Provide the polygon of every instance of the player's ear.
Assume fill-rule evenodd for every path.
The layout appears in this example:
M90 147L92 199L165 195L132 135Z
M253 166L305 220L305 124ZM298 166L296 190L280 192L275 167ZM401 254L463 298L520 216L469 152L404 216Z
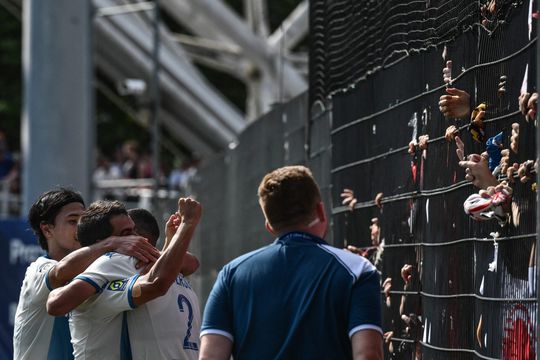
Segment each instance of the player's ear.
M51 237L52 236L52 232L51 229L52 225L44 222L45 221L42 221L39 226L40 226L40 229L43 234L47 239Z
M276 232L275 231L269 222L266 219L265 224L265 226L268 232L273 235L276 235Z
M327 222L327 218L324 206L324 203L321 201L316 205L316 209L317 215L321 223L323 223Z

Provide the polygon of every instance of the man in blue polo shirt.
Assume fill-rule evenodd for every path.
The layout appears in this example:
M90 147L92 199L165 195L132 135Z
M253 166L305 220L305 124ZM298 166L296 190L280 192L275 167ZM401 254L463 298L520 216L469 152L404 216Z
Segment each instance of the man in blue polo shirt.
M231 354L238 359L382 359L381 305L379 276L375 268L364 258L329 245L322 239L326 233L328 223L318 186L308 168L301 166L289 166L275 170L264 177L258 189L259 201L266 219L266 228L278 238L270 245L244 255L227 264L220 272L210 295L205 309L201 334L200 359L229 359Z

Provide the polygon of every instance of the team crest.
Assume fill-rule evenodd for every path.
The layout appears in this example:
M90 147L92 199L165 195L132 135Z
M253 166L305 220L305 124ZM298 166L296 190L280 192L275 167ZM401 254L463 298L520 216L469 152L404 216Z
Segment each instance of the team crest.
M124 279L122 280L117 280L109 282L109 283L106 288L107 290L116 291L124 291L127 283L128 281L128 279Z

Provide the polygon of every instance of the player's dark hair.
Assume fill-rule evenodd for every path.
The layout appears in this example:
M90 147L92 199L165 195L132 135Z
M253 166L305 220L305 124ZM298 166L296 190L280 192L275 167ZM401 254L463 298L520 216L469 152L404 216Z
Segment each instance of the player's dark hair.
M38 242L44 251L48 251L48 245L47 240L41 229L40 225L44 223L46 224L55 225L56 217L64 206L73 203L80 203L84 206L85 205L81 195L73 190L61 187L46 192L40 195L36 201L31 207L28 214L28 221L33 231L38 238Z
M159 226L155 217L147 210L143 208L136 208L128 210L129 215L135 224L135 230L137 234L146 238L147 238L150 243L155 246L159 238L160 234Z
M126 208L122 203L118 201L99 200L92 203L85 211L79 220L77 231L77 237L82 246L87 246L92 245L112 235L113 231L114 230L110 221L112 217L119 215L128 215Z

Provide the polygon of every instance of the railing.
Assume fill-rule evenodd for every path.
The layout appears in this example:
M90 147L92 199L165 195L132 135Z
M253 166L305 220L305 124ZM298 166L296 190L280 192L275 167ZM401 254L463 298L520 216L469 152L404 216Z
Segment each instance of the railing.
M152 209L153 205L153 200L157 199L159 203L166 203L173 200L175 201L179 196L184 195L180 190L161 189L155 190L155 179L151 178L143 178L139 179L123 179L101 180L94 181L94 185L93 200L108 198L112 198L124 202L128 208L139 207L148 209Z
M94 182L92 200L108 198L113 198L125 203L128 208L139 207L150 209L153 207L152 199L159 199L159 203L167 203L170 201L176 201L180 195L186 195L181 191L177 190L159 189L156 193L154 189L155 180L151 178L144 178L142 179L124 179L100 180ZM0 219L12 217L19 217L22 201L20 194L11 192L11 180L0 180Z
M11 180L0 180L0 218L18 217L20 211L21 203L21 198L19 194L13 193L10 191L11 185Z

